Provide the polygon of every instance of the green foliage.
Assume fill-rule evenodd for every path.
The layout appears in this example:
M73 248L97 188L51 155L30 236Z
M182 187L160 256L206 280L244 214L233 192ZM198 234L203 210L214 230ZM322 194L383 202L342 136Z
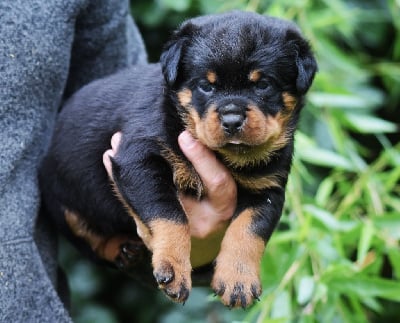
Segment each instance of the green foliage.
M262 266L264 293L261 301L251 309L245 321L264 322L360 322L379 321L400 318L400 311L387 312L388 304L400 303L399 249L400 231L400 147L398 141L398 117L391 115L399 108L400 86L399 39L400 27L393 19L399 18L399 3L371 1L367 3L353 1L247 1L244 7L295 20L309 39L315 51L320 68L308 100L296 141L296 155L287 190L286 208L282 220L282 229L275 233L268 245ZM380 115L390 116L385 121Z
M319 71L309 95L296 138L295 158L287 189L287 200L280 227L275 233L268 244L262 264L263 293L260 301L247 311L229 311L216 305L215 297L200 310L204 321L217 322L239 321L246 322L379 322L400 321L400 146L399 142L400 68L400 2L396 0L381 1L343 0L234 0L230 1L206 0L146 0L132 2L132 10L148 44L156 39L159 43L152 47L154 60L158 56L161 45L170 30L188 16L234 9L250 10L273 15L296 21L314 48L319 65ZM199 319L198 302L206 302L204 296L195 299L195 315L190 306L176 307L161 321L185 322ZM94 289L89 281L87 290Z
M390 302L400 302L399 250L400 230L400 149L398 130L399 117L394 115L399 106L400 88L400 13L399 2L326 0L270 1L257 0L213 1L153 1L165 16L170 12L190 8L191 12L205 13L237 8L266 13L296 21L311 43L319 63L319 71L314 82L296 139L295 159L287 190L286 208L282 220L282 229L275 233L268 245L262 266L264 293L262 299L244 317L245 321L268 322L332 322L364 322L394 315L399 319L400 313L388 313L384 310Z

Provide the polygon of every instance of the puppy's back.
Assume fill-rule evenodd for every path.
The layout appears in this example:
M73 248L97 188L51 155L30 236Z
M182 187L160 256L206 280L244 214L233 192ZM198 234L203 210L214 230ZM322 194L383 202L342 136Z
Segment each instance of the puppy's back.
M104 233L118 230L123 232L132 227L131 219L123 220L125 211L113 193L102 162L102 156L105 151L110 148L110 139L115 132L120 131L127 133L131 136L151 136L156 129L156 136L161 133L160 124L162 120L161 112L163 80L159 64L132 67L110 76L90 83L74 94L64 105L57 120L52 140L47 154L41 166L40 175L41 186L49 212L58 222L63 216L60 212L66 204L70 209L81 210L83 215L94 229ZM95 221L96 218L108 219L104 221Z

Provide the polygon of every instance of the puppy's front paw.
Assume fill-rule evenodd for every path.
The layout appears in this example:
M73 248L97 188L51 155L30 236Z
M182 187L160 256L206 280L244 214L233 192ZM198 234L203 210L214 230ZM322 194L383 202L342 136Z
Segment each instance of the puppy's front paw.
M224 305L231 307L240 307L245 308L249 306L253 303L254 299L258 299L261 294L260 274L259 276L260 265L265 246L263 239L252 231L252 225L255 214L254 210L250 209L246 209L231 223L226 232L221 245L221 249L216 261L214 276L211 285L217 295L219 295Z
M258 270L253 270L244 264L237 262L233 264L217 264L216 270L211 285L216 295L219 295L223 304L231 308L240 307L245 308L251 305L254 299L258 300L261 293L261 286L257 271Z
M188 298L191 287L191 276L190 247L191 247L189 226L185 223L178 223L174 221L163 219L155 219L149 223L149 235L147 241L149 249L153 253L152 258L153 274L160 289L172 300L177 302L184 303Z
M153 273L159 287L172 300L176 302L183 303L187 300L191 287L191 283L190 270L191 272L190 264L180 264L174 261L166 259L162 259L155 264Z

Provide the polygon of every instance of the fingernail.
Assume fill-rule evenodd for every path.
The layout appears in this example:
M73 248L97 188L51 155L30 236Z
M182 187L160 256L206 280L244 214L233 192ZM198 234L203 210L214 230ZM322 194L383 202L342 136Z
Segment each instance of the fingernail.
M111 146L113 150L118 150L118 147L120 143L122 137L122 133L120 132L118 132L114 134L111 139Z
M179 137L180 140L179 140L181 144L187 148L189 148L195 144L196 142L196 141L188 131L185 131L181 133Z

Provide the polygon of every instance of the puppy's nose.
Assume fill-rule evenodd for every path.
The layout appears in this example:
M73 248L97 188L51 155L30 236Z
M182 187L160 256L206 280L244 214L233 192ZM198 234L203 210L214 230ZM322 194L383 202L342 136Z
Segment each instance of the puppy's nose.
M222 126L225 132L229 135L233 135L240 131L242 126L245 119L245 114L244 114L242 109L236 105L234 104L230 104L220 109L221 123Z

